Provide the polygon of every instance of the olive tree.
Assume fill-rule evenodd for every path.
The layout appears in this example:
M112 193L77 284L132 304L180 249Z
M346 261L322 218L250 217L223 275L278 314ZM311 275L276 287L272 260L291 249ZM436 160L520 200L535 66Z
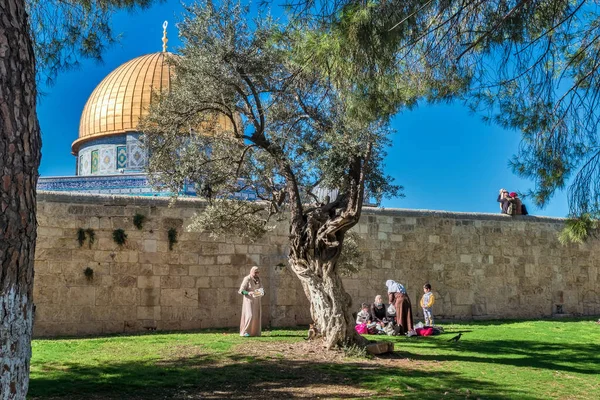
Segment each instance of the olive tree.
M344 289L340 274L340 259L348 232L359 220L366 192L375 198L397 194L400 188L391 184L392 179L383 173L384 150L390 130L386 120L354 118L348 111L349 104L339 85L294 59L294 34L285 31L268 17L249 20L246 7L226 0L219 8L209 2L192 6L179 28L183 44L180 56L174 57L175 74L170 91L159 95L142 127L150 153L149 172L156 184L165 187L176 196L187 182L196 182L209 203L195 218L191 228L206 230L216 235L236 235L252 240L265 234L278 223L289 223L289 265L301 282L310 303L312 317L322 333L328 347L365 343L356 333L350 308L351 299ZM316 187L340 191L336 198L318 198L314 193ZM251 190L258 201L240 201L240 194Z

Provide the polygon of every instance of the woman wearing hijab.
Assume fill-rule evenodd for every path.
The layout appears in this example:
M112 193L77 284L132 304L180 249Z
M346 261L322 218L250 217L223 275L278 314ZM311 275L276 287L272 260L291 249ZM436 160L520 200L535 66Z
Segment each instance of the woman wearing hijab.
M412 314L412 308L409 296L406 292L404 286L392 280L387 280L386 285L388 289L388 293L390 304L394 304L396 311L396 322L401 328L399 332L400 334L404 334L414 328Z
M244 296L243 300L240 327L240 336L248 337L249 336L261 336L261 298L264 292L259 276L259 272L258 267L254 266L251 270L249 275L244 278L239 290L239 293Z

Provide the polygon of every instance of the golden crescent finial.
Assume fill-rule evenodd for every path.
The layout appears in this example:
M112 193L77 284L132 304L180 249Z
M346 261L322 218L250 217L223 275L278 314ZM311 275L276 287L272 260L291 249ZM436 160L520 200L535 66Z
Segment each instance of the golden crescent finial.
M164 21L163 26L163 35L162 39L163 45L163 52L166 52L168 39L167 38L167 31L168 21Z

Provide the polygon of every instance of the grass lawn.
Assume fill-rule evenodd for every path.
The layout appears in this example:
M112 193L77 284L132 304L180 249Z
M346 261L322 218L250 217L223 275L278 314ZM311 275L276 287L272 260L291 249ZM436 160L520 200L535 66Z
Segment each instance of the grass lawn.
M550 399L600 398L600 324L587 320L502 321L443 325L447 333L439 336L410 338L381 336L369 338L395 341L396 352L378 358L348 357L340 352L324 352L317 342L303 341L304 330L275 330L264 332L261 338L241 338L233 331L205 331L190 333L160 333L80 339L34 340L29 398L38 399L219 399L242 398L267 399L303 398L450 399ZM458 332L464 333L458 344L447 341Z

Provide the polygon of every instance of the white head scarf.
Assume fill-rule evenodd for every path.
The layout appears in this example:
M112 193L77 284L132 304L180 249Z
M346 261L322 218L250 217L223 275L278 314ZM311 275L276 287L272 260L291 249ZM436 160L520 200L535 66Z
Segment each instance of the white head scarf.
M382 298L382 296L381 295L377 295L375 298L375 302L374 300L375 305L379 306L380 305L383 303Z
M249 277L250 276L257 284L260 280L260 279L257 275L256 277L256 272L260 269L256 266L253 266L251 269Z
M386 280L386 285L388 289L388 293L394 293L398 292L406 295L406 291L403 285L392 280Z

